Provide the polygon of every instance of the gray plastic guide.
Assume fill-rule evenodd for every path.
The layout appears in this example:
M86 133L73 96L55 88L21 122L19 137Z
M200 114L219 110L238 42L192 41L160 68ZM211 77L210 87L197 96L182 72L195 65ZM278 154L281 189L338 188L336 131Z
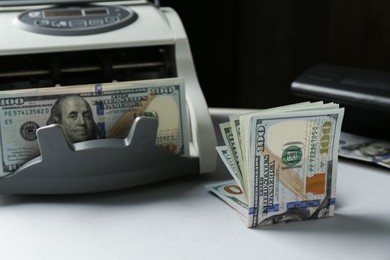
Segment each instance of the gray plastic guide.
M158 122L157 118L139 117L134 123L127 137L123 139L104 139L88 141L72 144L67 142L60 125L51 125L42 127L37 130L38 144L42 155L26 163L13 173L0 179L0 194L67 194L99 192L126 188L163 180L180 176L199 173L199 159L179 156L160 148L155 145Z

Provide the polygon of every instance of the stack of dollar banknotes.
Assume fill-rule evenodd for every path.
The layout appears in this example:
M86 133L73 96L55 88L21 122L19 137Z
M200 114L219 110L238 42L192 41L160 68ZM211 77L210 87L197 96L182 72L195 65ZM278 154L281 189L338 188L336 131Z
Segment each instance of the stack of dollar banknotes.
M13 173L23 164L40 155L39 144L36 132L40 127L53 124L60 125L68 142L72 144L85 141L92 141L96 139L115 138L123 138L127 137L135 119L140 116L151 116L157 118L159 123L156 135L156 145L180 156L187 156L189 152L189 126L186 105L184 80L179 78L149 80L68 86L0 91L0 157L2 161L2 167L0 171L0 177Z
M220 124L221 132L226 146L218 146L217 150L222 160L233 177L232 180L205 186L212 192L218 196L237 211L248 227L262 226L270 224L334 216L336 193L336 180L338 161L338 149L342 122L345 110L334 103L312 102L304 102L241 115L231 115L228 122Z

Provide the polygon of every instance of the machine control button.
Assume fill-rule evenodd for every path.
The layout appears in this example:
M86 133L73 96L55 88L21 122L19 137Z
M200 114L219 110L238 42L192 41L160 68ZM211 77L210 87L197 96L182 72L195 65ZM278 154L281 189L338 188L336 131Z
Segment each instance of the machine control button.
M32 18L41 18L42 16L42 12L40 11L32 11L28 13L28 16Z
M35 23L35 25L45 27L49 27L50 25L50 21L48 20L43 19L45 20L37 20L33 23Z
M69 22L69 26L74 28L75 27L86 27L87 25L87 21L85 20L72 20L70 21Z
M51 26L54 27L60 28L63 27L68 27L68 25L66 21L61 21L62 20L58 21L52 21Z
M105 22L101 19L92 19L90 20L89 21L89 25L93 26L97 26L105 24L103 23Z
M105 19L107 23L111 23L118 22L120 20L119 17L115 16L108 16L110 17L106 17Z

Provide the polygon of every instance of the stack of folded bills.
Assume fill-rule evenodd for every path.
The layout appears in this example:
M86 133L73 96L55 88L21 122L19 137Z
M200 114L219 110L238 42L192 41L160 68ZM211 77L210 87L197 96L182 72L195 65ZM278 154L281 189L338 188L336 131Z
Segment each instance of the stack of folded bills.
M228 122L220 124L221 131L225 144L216 148L222 160L233 177L233 180L205 186L239 212L248 227L254 227L277 223L333 216L335 207L336 181L338 158L338 148L344 111L338 104L318 102L304 102L259 111L241 115L231 115Z

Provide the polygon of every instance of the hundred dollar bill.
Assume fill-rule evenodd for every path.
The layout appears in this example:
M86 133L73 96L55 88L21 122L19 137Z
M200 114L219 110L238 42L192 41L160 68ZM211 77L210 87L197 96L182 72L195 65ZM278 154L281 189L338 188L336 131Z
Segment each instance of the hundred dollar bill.
M247 188L246 188L249 184L249 180L247 179L247 175L242 173L248 171L246 168L247 165L244 160L245 153L245 147L246 143L242 142L240 118L245 118L246 115L250 117L257 114L272 114L284 112L288 112L300 110L313 109L323 108L324 105L322 101L312 103L308 101L299 103L281 106L273 108L261 110L258 111L240 115L229 115L229 122L221 124L221 125L230 123L233 140L232 142L236 152L236 157L239 161L238 165L240 165L240 171L242 178L243 189L246 196L249 196L246 192ZM329 103L325 105L333 107L333 103ZM222 132L222 136L224 136L224 132ZM248 127L244 125L243 127Z
M334 207L336 187L336 179L338 152L338 148L344 109L333 109L315 110L273 114L256 115L243 118L248 128L242 134L244 140L250 140L246 148L248 170L247 174L250 185L248 199L249 210L248 227L265 225L277 221L284 221L290 217L300 219L315 218L334 215Z
M216 149L221 159L224 163L229 172L232 176L236 182L240 187L244 187L243 186L241 182L241 179L237 171L236 165L234 164L234 160L231 156L231 154L226 146L217 146Z
M187 156L189 152L189 131L186 107L184 80L177 78L164 79L81 85L76 86L45 88L5 91L0 91L0 157L2 161L2 167L0 171L0 176L4 176L14 171L23 164L39 155L36 132L39 127L51 124L60 124L69 143L74 143L88 140L108 138L124 138L128 133L135 118L142 115L157 117L159 122L156 140L156 145L166 148L176 154Z
M340 139L339 155L343 157L364 161L369 162L388 168L390 168L390 142L388 141L370 138L365 137L349 133L343 132L342 131Z
M238 183L240 183L241 184L243 179L240 167L240 160L238 150L241 148L237 147L238 143L234 140L232 128L230 122L226 122L221 124L220 123L220 128L223 139L226 145L225 148L228 150L222 150L217 148L218 152L223 154L224 155L220 157L224 160L229 154L229 162L233 163L234 172L233 176L238 179Z
M239 212L246 222L248 215L248 204L241 188L234 180L226 181L208 185L204 186L208 189L223 200L229 205Z
M249 114L242 115L238 117L233 117L230 119L233 126L233 120L231 119L235 119L234 124L238 125L237 129L239 128L248 129L249 125L245 124L249 121L247 119L257 115L264 115L268 114L271 115L281 113L286 113L296 111L317 110L317 109L321 110L327 108L338 108L338 104L330 103L325 104L321 101L311 103L309 102L304 102L293 104L271 108L263 110ZM240 146L241 148L243 158L249 156L245 153L247 149L246 145L248 144L248 140L241 141L242 137L241 133L237 134L240 138L237 138L241 144Z

